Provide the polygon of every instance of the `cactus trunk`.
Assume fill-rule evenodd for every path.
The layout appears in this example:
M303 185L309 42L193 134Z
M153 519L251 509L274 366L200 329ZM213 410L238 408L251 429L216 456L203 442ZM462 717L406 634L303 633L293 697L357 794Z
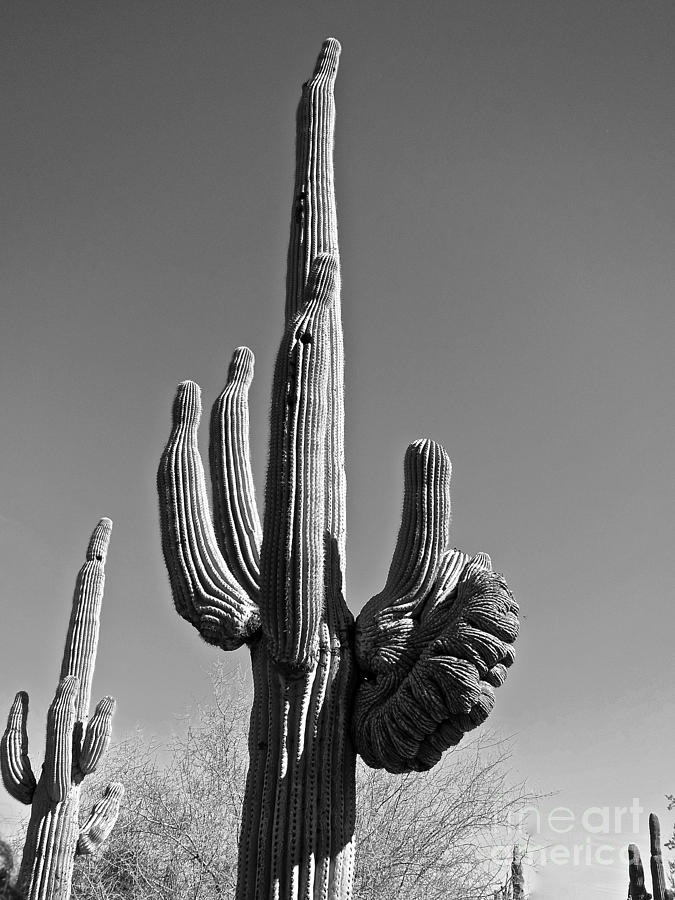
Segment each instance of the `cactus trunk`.
M79 814L80 786L74 786L64 801L54 803L48 794L45 782L41 777L37 787L25 841L21 867L17 886L27 900L47 898L51 900L65 900L69 899L76 848L79 834Z
M253 354L246 347L235 349L226 386L212 411L210 451L214 519L209 515L204 472L198 448L201 392L194 382L182 382L175 399L172 430L158 470L162 544L177 611L197 628L203 639L227 650L248 643L252 659L254 695L249 738L250 757L240 837L237 900L350 900L353 880L356 748L370 765L398 772L428 768L468 730L483 722L514 658L512 644L518 631L517 605L485 553L469 556L449 546L450 462L443 448L428 439L413 443L406 454L405 500L399 539L386 588L367 604L355 624L344 598L345 508L343 362L339 264L333 176L334 88L340 46L330 38L323 45L312 78L304 85L297 118L296 171L286 287L285 329L276 364L272 394L270 447L262 534L255 502L248 444L249 423L247 394L253 375Z
M355 804L355 757L346 720L353 675L350 649L336 652L327 645L310 671L299 676L285 676L261 646L253 651L254 701L249 738L250 757L239 848L238 900L276 896L281 898L350 897L353 869L353 835Z

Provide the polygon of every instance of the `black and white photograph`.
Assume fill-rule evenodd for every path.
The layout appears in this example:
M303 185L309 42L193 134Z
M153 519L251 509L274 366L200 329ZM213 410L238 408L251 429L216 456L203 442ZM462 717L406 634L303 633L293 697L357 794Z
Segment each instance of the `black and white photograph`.
M675 530L675 4L669 0L282 0L8 0L0 5L1 216L0 267L0 900L626 900L675 900L675 598L671 578Z

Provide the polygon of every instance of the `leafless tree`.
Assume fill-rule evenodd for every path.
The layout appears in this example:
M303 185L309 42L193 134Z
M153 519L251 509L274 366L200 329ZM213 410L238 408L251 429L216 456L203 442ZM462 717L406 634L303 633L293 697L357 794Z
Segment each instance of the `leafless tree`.
M214 900L233 897L236 878L237 839L247 760L246 735L250 698L243 680L215 671L213 699L187 716L166 748L153 744L139 734L118 745L101 778L117 778L125 783L126 797L117 826L100 854L77 863L73 889L73 900ZM521 784L511 784L508 771L509 745L484 734L447 755L429 773L397 776L361 765L358 770L357 859L354 896L360 900L379 900L403 895L409 900L481 900L492 897L510 860L510 823L523 806L533 801ZM493 847L503 845L503 851L495 858Z

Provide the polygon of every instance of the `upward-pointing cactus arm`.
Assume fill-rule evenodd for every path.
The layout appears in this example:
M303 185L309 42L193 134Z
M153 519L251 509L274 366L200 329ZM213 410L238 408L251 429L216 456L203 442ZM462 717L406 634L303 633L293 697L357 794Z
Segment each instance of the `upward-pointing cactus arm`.
M200 388L193 382L187 381L179 385L173 408L173 428L159 465L158 484L162 545L177 612L195 626L205 640L226 649L234 649L255 636L259 628L260 620L257 602L248 595L229 568L218 546L208 507L204 471L198 448L197 436L201 413Z
M353 723L357 749L369 765L397 772L428 769L436 763L445 749L458 743L464 733L484 721L494 702L493 688L501 684L514 657L512 645L518 633L517 606L502 577L493 572L489 557L481 552L472 558L449 545L451 463L442 446L425 439L411 445L406 453L404 502L399 535L385 589L366 604L356 622L356 654L362 676L356 699Z
M28 696L26 692L20 691L16 696L9 713L6 729L0 743L0 766L3 782L8 793L16 800L27 805L31 804L36 784L28 754L27 720L28 708Z
M89 539L84 562L77 576L61 669L60 680L72 674L79 679L79 691L76 697L76 720L83 722L88 715L100 627L100 616L105 584L105 565L112 529L112 521L108 518L101 518Z
M78 762L80 773L84 776L95 771L110 742L112 731L112 721L116 704L115 700L108 696L99 701L95 710L87 725Z
M76 676L68 675L60 682L53 701L48 711L44 769L45 785L50 798L54 803L62 802L66 797L71 787L71 778L73 758L73 731L76 719L76 708L79 682Z
M215 532L220 549L231 571L250 597L257 597L260 579L260 548L262 533L255 497L249 450L249 426L248 391L253 378L254 355L247 347L239 347L234 352L229 368L227 384L212 409L209 453L213 495L213 508Z

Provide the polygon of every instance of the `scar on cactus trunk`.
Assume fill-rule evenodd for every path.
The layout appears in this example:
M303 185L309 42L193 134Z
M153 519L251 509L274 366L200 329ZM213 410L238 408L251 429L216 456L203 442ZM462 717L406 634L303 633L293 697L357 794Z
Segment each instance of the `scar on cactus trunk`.
M6 729L0 745L0 761L3 781L8 792L18 801L32 807L17 884L19 895L27 900L69 900L75 854L91 854L104 842L115 823L124 789L120 783L109 784L82 827L79 823L80 787L84 777L96 770L109 744L115 701L110 697L102 698L87 723L98 640L101 607L104 589L104 568L112 525L108 518L99 522L90 539L84 564L77 577L58 687L47 715L46 744L42 773L36 782L28 755L27 719L29 698L25 692L18 692L11 708Z
M470 556L452 547L449 536L451 464L444 448L429 439L415 441L406 452L404 502L398 541L384 589L367 603L355 622L344 600L345 514L343 359L337 231L333 181L334 87L340 46L330 38L323 45L313 76L303 87L297 118L296 170L288 260L284 332L276 364L272 393L270 447L262 530L256 506L249 454L248 390L253 376L253 353L243 346L234 351L225 388L211 412L210 455L214 518L210 518L204 472L198 448L201 391L193 381L180 384L174 405L173 426L158 472L162 542L176 609L209 642L227 650L247 643L251 652L254 686L249 742L250 759L239 845L238 900L308 898L343 900L350 897L353 875L356 751L372 766L399 772L428 769L469 730L483 722L514 658L513 643L518 633L517 604L485 553Z

